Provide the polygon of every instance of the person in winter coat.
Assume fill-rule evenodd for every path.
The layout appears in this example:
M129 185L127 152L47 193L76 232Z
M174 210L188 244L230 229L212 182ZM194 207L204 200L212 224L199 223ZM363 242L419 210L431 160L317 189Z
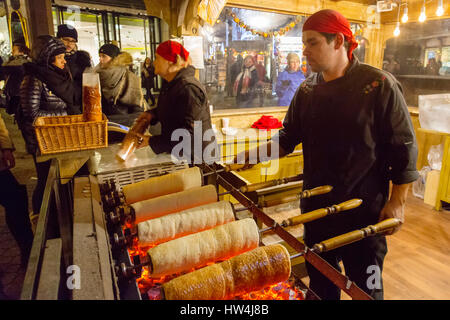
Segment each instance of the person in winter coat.
M190 164L206 162L210 163L217 159L218 151L215 136L212 129L207 96L205 88L195 77L195 68L190 65L189 53L179 42L169 40L158 45L154 64L156 73L166 80L162 87L156 108L143 113L137 121L144 121L153 125L161 122L161 135L147 136L140 137L144 140L139 147L149 145L154 152L158 154L163 152L170 153L176 157L186 159Z
M155 99L151 91L154 87L154 79L155 75L153 62L152 62L150 58L147 57L144 62L141 73L142 87L146 89L146 94L145 98L148 103L148 101L149 97L152 103L151 106L155 106Z
M278 105L281 106L289 106L292 99L297 89L300 85L305 79L305 77L300 67L300 60L299 56L295 53L289 53L287 57L287 61L288 65L286 69L279 75L276 86L276 92L279 98Z
M30 221L28 215L28 198L26 186L19 183L9 169L15 167L15 159L13 154L14 146L10 137L7 129L3 120L0 115L0 203L5 209L5 219L9 229L17 243L21 253L21 266L26 266L32 245L33 237Z
M32 61L29 57L30 52L29 48L25 44L23 38L22 41L20 40L13 42L12 54L8 61L2 65L2 76L5 81L4 91L6 98L6 109L7 113L12 115L16 113L18 106L20 102L20 86L24 75L24 71L23 64Z
M131 127L134 121L148 106L144 99L141 84L141 79L128 68L133 63L132 56L126 52L120 52L119 48L112 44L105 44L99 49L100 63L95 67L95 71L99 74L102 97L102 111L110 121Z
M240 108L252 107L254 100L256 96L256 85L259 79L254 60L253 56L249 55L245 57L242 70L241 71L236 78L234 84L233 92L236 96L236 105Z
M32 62L24 64L25 75L20 88L20 107L16 115L17 121L25 141L27 151L33 156L36 168L38 180L37 185L33 193L32 201L34 214L38 214L40 209L43 193L48 172L50 165L50 161L41 162L37 162L36 158L38 150L38 145L33 125L34 120L38 117L53 116L60 116L76 114L77 109L74 105L74 88L70 73L66 66L65 56L66 48L61 40L49 35L43 35L38 37L33 45L32 54Z
M74 81L75 89L75 99L74 104L80 108L80 112L81 114L82 100L82 75L86 68L88 68L92 66L90 54L88 52L77 49L78 35L77 30L71 25L64 24L58 26L57 37L62 40L66 48L65 59L69 70L71 74Z

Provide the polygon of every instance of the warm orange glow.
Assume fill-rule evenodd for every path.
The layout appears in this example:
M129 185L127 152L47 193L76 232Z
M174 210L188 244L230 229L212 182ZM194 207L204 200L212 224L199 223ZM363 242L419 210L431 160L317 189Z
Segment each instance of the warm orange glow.
M288 279L287 281L274 284L261 290L252 292L237 296L234 298L241 300L304 300L305 297L303 292L295 287ZM141 277L136 280L142 295L149 295L149 299L160 299L159 292L159 287L166 282L183 274L188 273L206 266L214 264L214 262L208 262L206 265L184 272L172 275L165 276L158 278L152 278L147 268L143 268ZM128 251L131 257L138 255L142 258L146 256L148 250L156 245L149 246L142 249L136 239L132 247L128 249ZM229 258L221 260L223 261Z
M286 281L285 282L281 282L270 286L258 291L250 292L235 298L242 300L304 300L305 298L304 293L293 285Z

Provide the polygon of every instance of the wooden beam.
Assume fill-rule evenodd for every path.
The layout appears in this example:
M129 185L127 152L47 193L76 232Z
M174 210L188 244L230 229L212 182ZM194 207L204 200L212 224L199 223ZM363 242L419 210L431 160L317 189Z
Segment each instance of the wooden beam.
M29 34L31 42L31 46L34 43L38 36L43 35L54 35L54 29L52 13L52 0L29 0L26 2L27 6L29 29Z

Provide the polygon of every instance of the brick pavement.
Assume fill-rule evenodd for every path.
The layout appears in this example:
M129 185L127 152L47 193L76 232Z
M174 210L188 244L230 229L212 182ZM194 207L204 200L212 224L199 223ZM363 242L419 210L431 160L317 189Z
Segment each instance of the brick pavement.
M20 267L20 251L6 224L4 208L0 205L0 300L8 299L13 300L19 299L26 270ZM0 108L0 112L2 117L5 122L15 146L16 150L14 154L16 159L16 166L11 170L17 179L21 184L26 184L29 198L29 206L31 209L31 198L32 192L36 183L36 175L33 161L31 155L26 153L23 139L17 125L13 123L13 118L9 115L5 113L5 109Z

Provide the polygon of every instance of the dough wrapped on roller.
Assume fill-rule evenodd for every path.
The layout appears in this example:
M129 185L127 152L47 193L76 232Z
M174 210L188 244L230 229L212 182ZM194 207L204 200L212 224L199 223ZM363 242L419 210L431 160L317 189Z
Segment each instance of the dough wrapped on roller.
M210 203L217 202L217 194L215 186L211 185L193 188L183 191L162 196L155 198L134 203L130 205L134 210L135 214L135 223L140 223L140 222L156 218L172 213Z
M151 277L159 277L184 271L188 271L193 268L205 265L209 262L213 262L233 256L248 251L257 247L259 242L259 232L255 221L251 218L247 218L222 225L209 230L196 233L163 243L150 249L147 253L151 261L152 266L150 274Z
M233 208L230 202L226 201L219 201L221 202L212 203L196 207L179 212L171 214L158 218L149 220L142 222L137 225L138 231L138 237L140 246L147 246L164 242L197 232L209 229L235 220Z
M191 168L179 170L162 176L154 177L133 184L125 185L122 189L126 204L130 204L164 195L178 192L192 188L202 186L202 174L200 168L196 167Z
M280 244L265 246L254 249L217 264L211 265L173 279L162 286L166 300L210 300L229 299L238 295L262 289L270 285L285 281L289 278L291 269L290 257L286 248Z

